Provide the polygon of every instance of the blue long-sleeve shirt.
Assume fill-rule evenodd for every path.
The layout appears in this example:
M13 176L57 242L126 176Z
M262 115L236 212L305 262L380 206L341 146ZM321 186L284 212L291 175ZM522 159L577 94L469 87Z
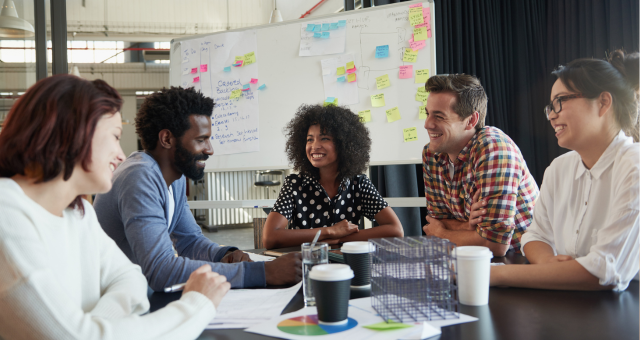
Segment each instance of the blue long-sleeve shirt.
M226 252L237 248L220 246L204 236L189 209L186 194L186 181L184 176L171 184L175 205L173 217L169 226L167 222L169 218L169 192L158 164L152 157L144 152L135 152L122 163L114 173L112 189L107 193L97 195L94 206L99 221L105 232L109 235L132 262L140 265L150 287L155 291L162 291L166 287L186 281L194 270L205 264L211 265L213 271L226 276L233 288L264 287L266 283L264 262L245 262L228 264L219 262ZM179 255L174 255L172 243Z

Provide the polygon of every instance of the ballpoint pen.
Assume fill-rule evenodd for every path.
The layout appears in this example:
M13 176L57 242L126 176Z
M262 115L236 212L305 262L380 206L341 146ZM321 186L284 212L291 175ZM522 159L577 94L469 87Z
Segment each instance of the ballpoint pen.
M181 284L177 284L164 288L164 292L167 293L182 291L184 288L186 284L187 283L179 283Z

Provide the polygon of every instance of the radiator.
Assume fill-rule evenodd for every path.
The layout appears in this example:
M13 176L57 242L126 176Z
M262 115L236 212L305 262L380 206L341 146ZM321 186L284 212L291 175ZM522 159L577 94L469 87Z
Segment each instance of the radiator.
M276 199L284 180L284 175L260 175L262 180L266 179L280 182L280 185L268 187L257 187L253 184L256 180L256 171L234 171L230 172L209 172L205 173L204 183L199 184L195 189L196 193L190 193L190 197L197 197L198 200L239 200L262 199ZM207 223L211 225L218 226L252 223L253 218L263 218L267 216L262 209L248 209L218 209L196 210L196 216L203 215L207 218Z

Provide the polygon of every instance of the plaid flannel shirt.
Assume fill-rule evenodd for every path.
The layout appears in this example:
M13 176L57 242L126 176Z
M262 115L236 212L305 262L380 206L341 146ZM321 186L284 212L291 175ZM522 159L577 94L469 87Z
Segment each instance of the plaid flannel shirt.
M520 253L520 239L533 219L533 208L539 193L538 186L529 171L518 147L505 133L494 127L484 127L475 134L453 162L454 166L453 178L450 178L448 169L449 159L446 153L433 153L428 150L429 143L423 149L423 174L428 214L436 219L456 219L460 221L468 221L470 214L470 210L476 190L481 190L480 199L487 199L486 213L476 228L476 232L485 239L502 244L509 244Z

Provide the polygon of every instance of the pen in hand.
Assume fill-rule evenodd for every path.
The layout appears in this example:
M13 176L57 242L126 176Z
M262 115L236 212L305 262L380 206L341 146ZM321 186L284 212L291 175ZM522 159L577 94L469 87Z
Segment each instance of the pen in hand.
M184 290L186 283L179 283L181 284L177 284L164 288L164 292L167 293L176 292Z

